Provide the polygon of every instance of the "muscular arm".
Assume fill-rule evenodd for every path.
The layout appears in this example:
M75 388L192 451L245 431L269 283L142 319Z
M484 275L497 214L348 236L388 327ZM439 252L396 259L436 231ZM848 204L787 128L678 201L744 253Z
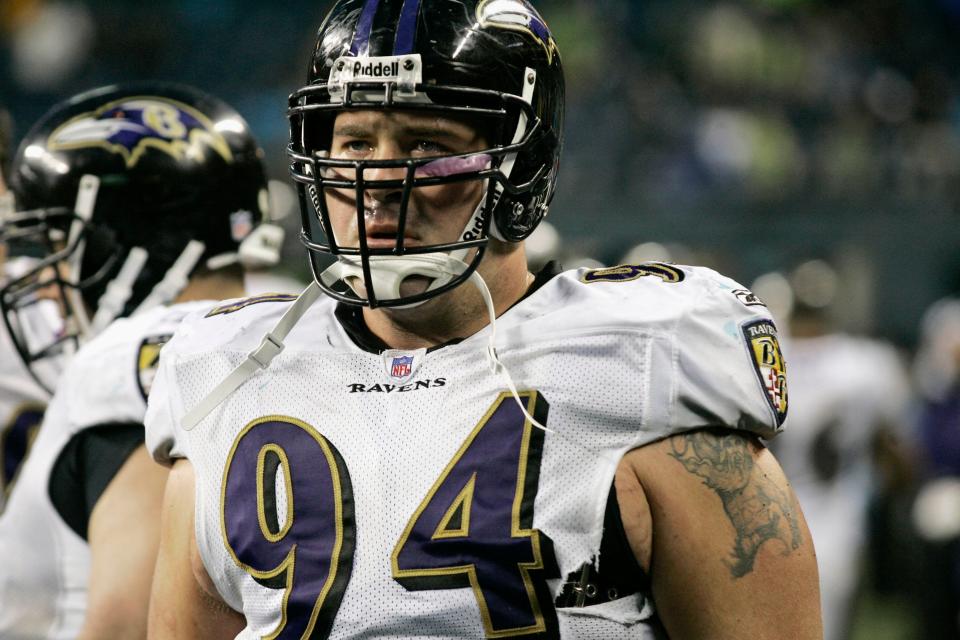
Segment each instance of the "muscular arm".
M218 595L202 563L196 544L194 530L195 478L192 466L187 460L178 460L170 473L163 499L160 544L150 600L148 637L152 639L201 640L233 639L246 626L243 616L226 605Z
M146 635L147 609L152 574L158 546L160 506L167 474L166 469L153 462L142 444L127 459L102 493L90 515L88 527L88 539L91 554L87 614L78 640L142 638Z
M642 566L649 570L655 602L661 619L672 640L691 638L822 639L816 560L810 536L793 492L772 454L753 437L725 430L703 430L675 436L630 452L624 457L617 474L616 485L625 527L631 545Z

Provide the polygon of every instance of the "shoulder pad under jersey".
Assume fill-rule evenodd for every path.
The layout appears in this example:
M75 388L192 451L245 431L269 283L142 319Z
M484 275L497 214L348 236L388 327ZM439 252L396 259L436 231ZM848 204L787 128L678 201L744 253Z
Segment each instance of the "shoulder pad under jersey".
M551 334L575 335L617 330L635 331L650 340L650 408L644 421L650 425L649 432L664 436L699 427L719 426L752 431L767 438L779 431L787 413L786 366L781 352L775 322L764 303L742 285L708 268L656 263L649 263L601 269L583 269L564 273L533 294L518 311L517 322L537 323L537 331L525 331L526 336Z

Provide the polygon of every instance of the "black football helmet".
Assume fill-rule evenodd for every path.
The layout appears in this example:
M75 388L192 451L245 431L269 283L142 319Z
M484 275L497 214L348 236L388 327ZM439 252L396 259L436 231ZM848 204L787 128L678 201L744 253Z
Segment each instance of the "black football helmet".
M291 94L289 101L290 143L288 150L291 173L299 192L302 217L302 241L307 248L317 285L340 302L373 307L413 305L452 289L465 281L478 266L490 237L516 243L529 236L546 214L554 192L563 135L564 83L559 52L547 24L527 0L338 0L320 27L308 75L308 84ZM388 161L330 159L333 120L340 111L413 109L480 123L490 148L467 154ZM459 238L446 244L404 247L403 236L412 191L420 187L464 181L486 181L485 196ZM371 189L391 189L401 192L396 245L392 247L369 248L364 227L364 192ZM333 189L355 193L360 246L341 246L333 235L326 194ZM427 291L411 296L400 295L399 284L411 274L432 279ZM404 179L366 180L365 173L375 169L403 170ZM350 282L363 282L366 295L357 294ZM335 256L336 262L328 268L324 256ZM477 249L467 264L471 247Z
M277 263L280 228L260 224L270 206L261 152L242 117L221 100L184 85L156 83L126 86L110 86L83 93L55 106L28 131L15 155L10 181L18 210L2 221L2 235L11 251L38 258L35 266L0 289L0 310L20 354L32 372L34 362L72 350L79 340L92 336L114 319L174 300L197 268L213 270L237 263L249 266ZM66 319L63 331L41 346L29 339L23 312L40 299L57 299Z

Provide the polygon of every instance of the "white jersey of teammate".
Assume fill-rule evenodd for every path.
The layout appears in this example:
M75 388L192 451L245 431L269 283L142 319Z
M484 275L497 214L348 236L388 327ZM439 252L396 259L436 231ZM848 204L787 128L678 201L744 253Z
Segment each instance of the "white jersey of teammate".
M5 326L0 323L0 512L3 507L5 497L15 479L40 423L50 395L34 379L27 370L15 347ZM29 334L36 337L39 343L49 344L56 331L54 317L60 317L53 302L48 305L40 304L25 310L20 317L31 324L27 329ZM21 274L33 264L26 258L14 258L4 264L5 275ZM55 370L58 364L46 363L45 379L55 383ZM4 278L0 275L0 287Z
M768 438L777 432L786 401L775 331L765 306L737 284L706 269L651 264L560 274L496 319L497 352L519 385L523 403L548 432L531 425L485 357L490 327L467 339L435 350L366 352L354 344L333 314L335 303L325 297L313 305L287 337L284 351L188 432L179 421L260 342L289 304L237 302L185 320L165 350L147 414L147 445L159 461L186 456L195 468L197 486L196 533L201 557L221 596L248 621L239 638L320 636L334 638L477 638L547 632L543 637L629 639L658 637L648 594L638 593L581 609L554 607L562 579L598 555L607 496L619 461L626 451L686 430L709 425L747 430Z
M62 520L51 501L48 490L52 468L60 453L74 435L86 428L113 423L142 423L147 408L143 388L150 383L158 350L184 315L200 306L209 307L211 302L156 308L136 318L117 320L96 338L81 348L64 371L32 449L0 520L0 637L19 640L76 638L84 619L89 562L87 543Z
M839 333L814 337L784 339L783 349L790 366L791 413L784 433L774 444L775 453L792 485L802 508L817 552L825 639L833 640L846 637L849 612L859 579L863 546L865 542L867 501L872 491L872 440L880 427L892 428L894 435L909 439L903 431L910 388L903 364L893 346L875 340Z

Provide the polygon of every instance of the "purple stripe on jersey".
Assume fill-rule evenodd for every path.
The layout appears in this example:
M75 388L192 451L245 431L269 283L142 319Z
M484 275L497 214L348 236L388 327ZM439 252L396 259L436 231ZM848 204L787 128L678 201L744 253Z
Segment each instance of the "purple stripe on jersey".
M374 19L380 0L367 0L361 14L354 37L350 52L352 56L368 55L369 50L369 43L372 31Z
M398 24L394 50L394 55L406 55L413 52L416 33L417 22L420 6L420 0L405 0L401 12Z

